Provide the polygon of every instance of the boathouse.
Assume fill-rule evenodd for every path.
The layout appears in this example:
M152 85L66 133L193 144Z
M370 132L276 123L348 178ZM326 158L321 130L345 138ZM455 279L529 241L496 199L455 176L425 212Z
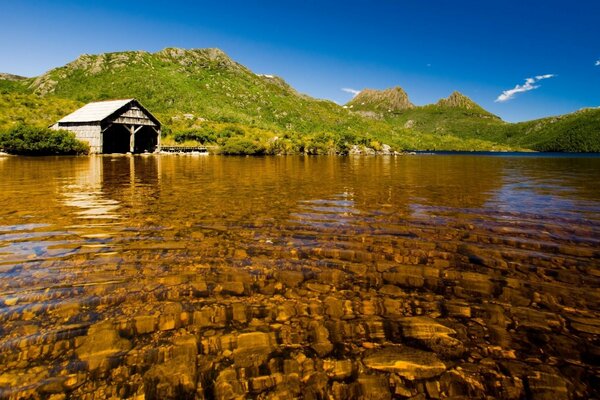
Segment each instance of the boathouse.
M90 103L66 116L50 127L54 129L62 129L74 132L77 139L86 142L90 145L90 153L135 153L156 152L160 150L161 123L155 117L135 99L118 100L104 101Z

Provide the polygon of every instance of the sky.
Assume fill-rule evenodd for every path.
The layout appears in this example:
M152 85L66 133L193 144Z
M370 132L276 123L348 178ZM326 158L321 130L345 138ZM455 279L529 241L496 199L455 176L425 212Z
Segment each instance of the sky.
M79 55L130 50L158 51L166 47L199 48L216 47L257 73L279 75L302 93L344 104L363 88L382 89L398 85L406 90L412 102L418 105L432 103L458 90L503 119L513 122L572 112L584 107L600 107L600 0L545 1L533 0L348 0L344 1L312 0L246 0L196 1L113 0L93 1L54 0L2 0L3 22L0 26L0 71L27 76L36 76L76 59Z

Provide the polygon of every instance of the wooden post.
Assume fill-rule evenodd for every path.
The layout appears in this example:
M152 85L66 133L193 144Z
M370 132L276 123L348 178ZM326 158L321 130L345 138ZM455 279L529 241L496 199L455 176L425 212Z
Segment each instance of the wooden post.
M135 125L131 125L130 128L130 151L133 155L135 148L135 135L139 130L143 128L143 125L138 126L140 127L135 128Z
M160 152L161 148L161 129L158 129L157 134L158 134L157 141L157 146L155 151L158 152Z
M129 129L130 131L130 153L134 154L135 138L135 129L134 125L131 125Z

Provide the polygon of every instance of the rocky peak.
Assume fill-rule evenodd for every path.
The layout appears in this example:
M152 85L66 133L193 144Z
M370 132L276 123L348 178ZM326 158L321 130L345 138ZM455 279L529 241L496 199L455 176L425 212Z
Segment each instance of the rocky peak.
M447 98L440 99L437 103L438 106L446 107L471 109L480 108L480 106L478 105L468 97L464 95L457 91L453 91Z
M395 87L382 90L364 89L353 99L347 104L347 107L354 110L362 111L395 112L413 108L414 106L410 101L405 91L400 87Z
M436 106L446 108L456 108L465 110L469 110L469 113L478 115L485 118L489 118L500 119L497 116L489 112L480 106L468 97L464 95L457 91L453 91L447 98L440 99L436 104Z
M153 54L161 60L167 62L175 62L182 65L193 65L206 66L210 64L225 68L241 68L242 66L234 61L223 51L217 48L194 49L170 48L166 48Z

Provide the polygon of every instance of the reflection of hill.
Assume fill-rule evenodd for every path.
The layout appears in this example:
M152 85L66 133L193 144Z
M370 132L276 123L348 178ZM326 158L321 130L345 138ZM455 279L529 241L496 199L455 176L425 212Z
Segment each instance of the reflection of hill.
M499 209L538 215L547 219L554 217L567 217L576 216L580 217L582 213L586 214L592 219L598 219L599 212L596 203L599 198L597 186L590 183L590 177L597 175L600 164L600 158L588 157L579 157L575 158L559 156L561 157L536 157L514 158L505 166L505 181L503 186L491 200L489 206Z
M465 208L481 207L487 201L494 191L502 185L505 159L492 157L452 156L405 156L401 157L382 157L374 159L362 158L349 158L358 202L373 205L389 205L409 207L414 203L430 206Z
M575 157L559 156L555 157L531 157L514 159L504 173L513 180L522 179L531 183L531 187L537 190L549 192L561 196L576 197L581 200L590 200L597 201L599 197L596 185L590 185L590 177L597 175L600 167L600 158L583 156Z

